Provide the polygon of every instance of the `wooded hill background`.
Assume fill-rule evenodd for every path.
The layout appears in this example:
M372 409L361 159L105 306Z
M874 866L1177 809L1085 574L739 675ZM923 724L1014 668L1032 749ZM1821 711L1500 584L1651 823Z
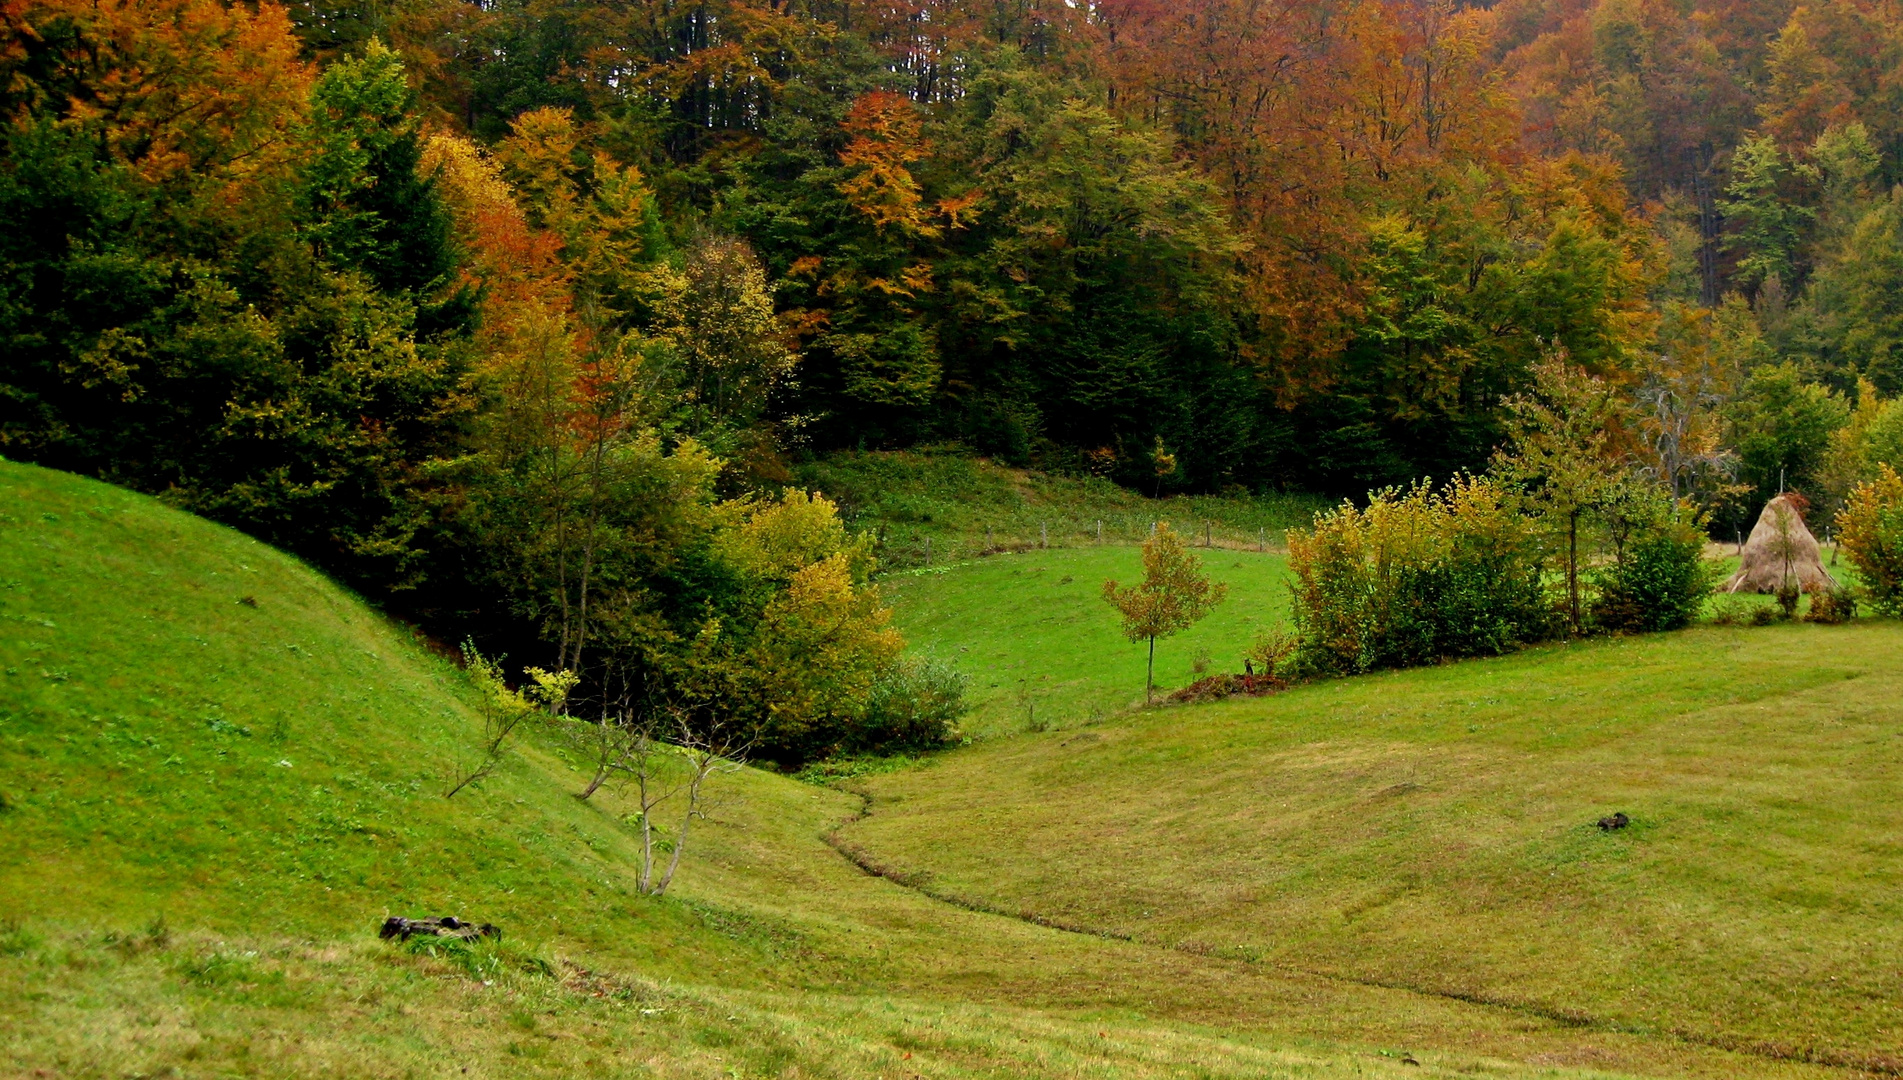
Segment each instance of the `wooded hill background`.
M525 0L225 5L217 0L7 0L1 42L0 451L147 489L307 554L378 592L463 580L501 533L529 537L538 490L533 463L612 446L645 462L651 490L734 496L784 483L803 453L953 441L1013 463L1110 477L1144 492L1299 489L1338 495L1483 465L1538 358L1559 350L1631 399L1618 438L1676 491L1700 490L1725 525L1781 484L1827 487L1831 434L1903 387L1903 13L1887 0L1506 0L1489 7L1438 0L951 0L927 3Z

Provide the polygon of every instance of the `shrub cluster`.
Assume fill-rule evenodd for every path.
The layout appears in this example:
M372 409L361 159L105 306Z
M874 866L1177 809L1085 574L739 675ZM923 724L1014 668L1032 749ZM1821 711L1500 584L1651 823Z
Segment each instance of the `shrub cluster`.
M1876 479L1857 486L1836 519L1840 548L1858 570L1869 604L1885 615L1903 616L1903 478L1888 464L1881 465Z
M1806 620L1818 624L1838 625L1848 622L1856 616L1857 597L1855 591L1849 587L1841 584L1833 587L1817 586L1810 591L1811 603Z
M1531 523L1509 506L1499 485L1489 478L1469 477L1436 491L1425 482L1405 491L1392 489L1374 494L1365 510L1349 504L1317 516L1312 529L1289 532L1294 618L1298 638L1293 667L1313 674L1351 674L1379 668L1412 666L1451 658L1501 653L1551 635L1558 627L1544 589L1540 548Z
M965 696L967 678L952 665L928 658L901 657L875 681L863 715L847 727L839 750L849 754L887 754L922 751L944 747L959 737L958 722L969 709Z
M1625 535L1614 561L1595 575L1598 592L1591 609L1596 628L1613 631L1651 632L1682 629L1696 618L1716 583L1717 567L1702 557L1705 544L1704 520L1695 513L1666 499L1642 498L1622 519Z

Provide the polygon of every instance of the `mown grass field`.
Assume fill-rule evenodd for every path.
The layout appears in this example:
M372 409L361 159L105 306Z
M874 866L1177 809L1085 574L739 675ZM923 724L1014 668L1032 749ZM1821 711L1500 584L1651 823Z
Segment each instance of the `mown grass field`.
M1706 627L1677 634L1544 647L1509 657L1307 686L1272 698L1139 712L1076 730L981 742L923 769L868 779L873 810L844 834L871 859L949 899L1276 971L1303 970L1566 1018L1587 1030L1624 1031L1746 1049L1772 1059L1820 1060L1882 1072L1903 1066L1903 626L1889 621L1843 626ZM1603 833L1593 822L1617 811L1631 815L1631 828Z
M1726 1049L1643 1025L1593 1022L1416 987L1344 952L1335 969L1247 950L1227 904L1238 869L1311 849L1306 877L1344 889L1379 877L1381 851L1246 847L1274 803L1225 795L1232 773L1264 770L1255 739L1272 729L1295 757L1321 757L1345 735L1298 712L1264 725L1246 711L1299 700L1118 714L1065 732L995 739L873 783L872 817L836 833L869 807L862 796L749 769L725 783L668 899L635 894L629 806L611 793L577 803L580 778L546 737L525 740L496 776L451 801L439 796L447 759L471 746L477 731L460 673L299 563L238 535L104 485L0 462L0 1076L914 1077L1842 1076L1845 1070ZM445 913L501 923L504 943L464 950L407 948L374 939L384 915ZM1802 828L1790 851L1861 868L1883 857L1860 808L1839 841ZM1532 811L1488 788L1471 811L1494 834ZM1385 733L1382 754L1435 754L1451 738L1400 726ZM1237 843L1212 853L1165 825L1224 819ZM1384 709L1405 711L1407 682L1372 680L1317 691L1374 694ZM1840 921L1808 923L1818 965L1845 954ZM1733 998L1715 986L1671 1018L1689 1026ZM1525 737L1496 750L1537 757L1574 745ZM1026 819L1026 800L1062 794L1061 820ZM1764 751L1778 770L1820 767L1788 746ZM1873 970L1892 939L1873 930L1858 972ZM1836 1044L1853 1044L1831 1008L1811 1009ZM1148 917L1110 921L1140 883ZM1886 984L1862 982L1873 1016L1896 999ZM1134 940L1039 925L1037 917L1090 929L1090 919ZM961 877L974 858L999 860L994 879ZM1661 824L1616 842L1636 846L1669 834ZM1705 887L1708 907L1735 893L1723 878ZM1348 779L1334 797L1347 805L1370 779ZM1432 684L1407 691L1445 712ZM1084 865L1107 851L1130 865ZM1775 937L1755 948L1787 961Z
M1129 582L1142 578L1141 549L1128 545L1105 545L996 555L938 569L903 572L883 579L901 627L915 650L953 662L967 675L973 711L964 725L971 736L983 737L1041 728L1068 728L1143 704L1147 645L1129 643L1121 634L1118 614L1101 596L1106 578ZM1258 631L1287 620L1286 557L1280 554L1218 549L1197 551L1209 576L1228 585L1228 598L1203 623L1158 644L1156 675L1160 693L1195 680L1200 672L1241 671L1243 655Z
M0 1034L0 1073L30 1077L241 1076L1231 1077L1736 1075L1749 1057L1422 994L1060 930L943 903L923 891L867 874L825 842L834 827L864 809L858 796L752 770L731 778L687 858L676 894L660 901L634 894L628 806L611 795L583 804L569 797L580 781L550 741L527 740L492 779L448 802L439 795L446 758L468 748L477 733L459 673L299 563L243 537L101 484L0 463ZM464 950L408 948L375 940L374 926L390 914L454 913L503 925L503 944ZM1795 1064L1780 1075L1827 1075Z

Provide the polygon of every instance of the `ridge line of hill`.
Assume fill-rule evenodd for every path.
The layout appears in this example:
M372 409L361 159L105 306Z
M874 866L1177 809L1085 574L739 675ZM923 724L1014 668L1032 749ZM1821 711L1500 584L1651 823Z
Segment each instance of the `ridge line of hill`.
M1013 911L987 901L931 888L929 871L912 872L883 862L870 850L841 836L839 831L870 816L874 798L862 790L839 788L862 799L862 809L839 820L820 839L864 874L890 882L930 900L970 912L1004 918L1060 932L1239 963L1253 967L1356 986L1413 994L1533 1017L1568 1028L1671 1041L1774 1061L1806 1064L1889 1077L1903 1076L1903 1056L1866 1054L1724 1037L1677 1028L1661 1029L1616 1022L1573 1011L1492 997L1484 994L1434 988L1281 964L1269 964L1255 957L1151 939L1057 919L1027 911Z

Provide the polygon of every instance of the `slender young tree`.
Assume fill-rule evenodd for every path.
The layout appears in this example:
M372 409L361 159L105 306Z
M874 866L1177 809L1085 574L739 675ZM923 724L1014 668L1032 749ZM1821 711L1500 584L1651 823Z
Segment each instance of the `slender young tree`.
M1200 558L1188 551L1180 538L1167 522L1160 523L1143 545L1144 580L1123 588L1114 579L1103 582L1104 599L1120 612L1124 636L1133 643L1147 641L1146 703L1153 701L1155 648L1157 639L1169 637L1201 620L1226 597L1227 584L1211 582L1202 571Z
M1620 444L1620 400L1605 381L1572 364L1564 353L1556 353L1537 366L1535 392L1508 400L1510 442L1495 454L1492 471L1519 492L1538 516L1563 537L1569 623L1575 632L1583 625L1580 583L1582 525L1613 496L1626 472L1627 456Z

